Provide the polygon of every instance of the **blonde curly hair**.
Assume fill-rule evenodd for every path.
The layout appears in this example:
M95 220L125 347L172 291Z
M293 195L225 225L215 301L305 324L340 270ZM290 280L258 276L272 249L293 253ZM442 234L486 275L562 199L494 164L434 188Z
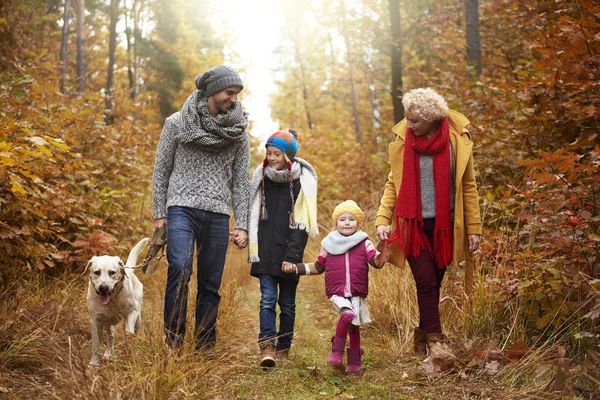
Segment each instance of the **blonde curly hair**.
M409 91L403 96L402 101L406 114L410 114L421 118L429 122L441 120L448 116L448 106L444 98L434 90L431 88L418 88Z

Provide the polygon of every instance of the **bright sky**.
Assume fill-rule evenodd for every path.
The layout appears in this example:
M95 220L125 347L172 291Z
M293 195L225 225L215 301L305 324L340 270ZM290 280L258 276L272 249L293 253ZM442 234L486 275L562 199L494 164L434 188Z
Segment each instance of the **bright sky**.
M243 65L232 65L236 67L244 67L246 73L241 76L245 85L243 103L244 108L250 113L250 119L254 121L252 135L261 139L265 139L280 127L271 119L269 106L270 96L276 89L272 70L280 61L273 51L280 41L281 24L283 19L279 6L280 2L276 0L229 0L216 2L213 6L220 21L215 25L216 29L229 32L237 38L233 43L233 50L240 54Z

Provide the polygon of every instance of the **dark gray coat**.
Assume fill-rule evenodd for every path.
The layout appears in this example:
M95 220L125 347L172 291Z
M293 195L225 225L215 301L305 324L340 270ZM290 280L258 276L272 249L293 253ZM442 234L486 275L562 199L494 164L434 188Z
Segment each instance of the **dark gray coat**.
M298 281L298 276L294 274L288 274L281 271L282 262L300 263L303 259L303 255L307 242L308 236L307 231L289 228L289 220L292 207L289 183L285 182L280 183L272 181L265 176L265 200L268 220L260 220L258 228L258 251L260 262L252 263L250 272L252 276L269 275ZM295 202L297 200L301 187L299 178L293 182Z

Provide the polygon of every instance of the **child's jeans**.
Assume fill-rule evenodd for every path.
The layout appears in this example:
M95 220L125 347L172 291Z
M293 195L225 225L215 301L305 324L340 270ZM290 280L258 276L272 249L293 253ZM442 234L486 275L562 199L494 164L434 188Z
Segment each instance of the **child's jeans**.
M270 344L276 347L277 351L289 349L292 341L295 321L295 304L296 290L298 282L294 280L281 278L268 275L260 275L259 277L262 296L260 304L260 330L258 338L259 344L263 345ZM280 312L279 331L277 331L276 324L276 304L279 304Z
M440 290L446 269L444 268L439 268L438 264L433 260L430 252L426 250L421 250L419 257L409 256L407 258L416 284L417 292L417 297L420 315L420 319L419 328L428 334L438 333L442 333L439 310ZM435 225L435 218L423 219L424 225L424 232L428 238L430 244L433 246L433 237Z

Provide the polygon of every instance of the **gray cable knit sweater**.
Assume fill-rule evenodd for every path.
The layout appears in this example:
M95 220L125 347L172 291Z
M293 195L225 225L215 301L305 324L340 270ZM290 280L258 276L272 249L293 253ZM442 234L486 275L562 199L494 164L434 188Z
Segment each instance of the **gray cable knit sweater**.
M173 206L184 206L222 214L230 215L230 205L232 205L235 221L235 229L248 230L250 161L248 135L224 148L208 151L193 143L182 143L177 140L177 134L179 130L180 113L178 112L167 118L157 147L152 186L154 218L166 218L167 208Z

